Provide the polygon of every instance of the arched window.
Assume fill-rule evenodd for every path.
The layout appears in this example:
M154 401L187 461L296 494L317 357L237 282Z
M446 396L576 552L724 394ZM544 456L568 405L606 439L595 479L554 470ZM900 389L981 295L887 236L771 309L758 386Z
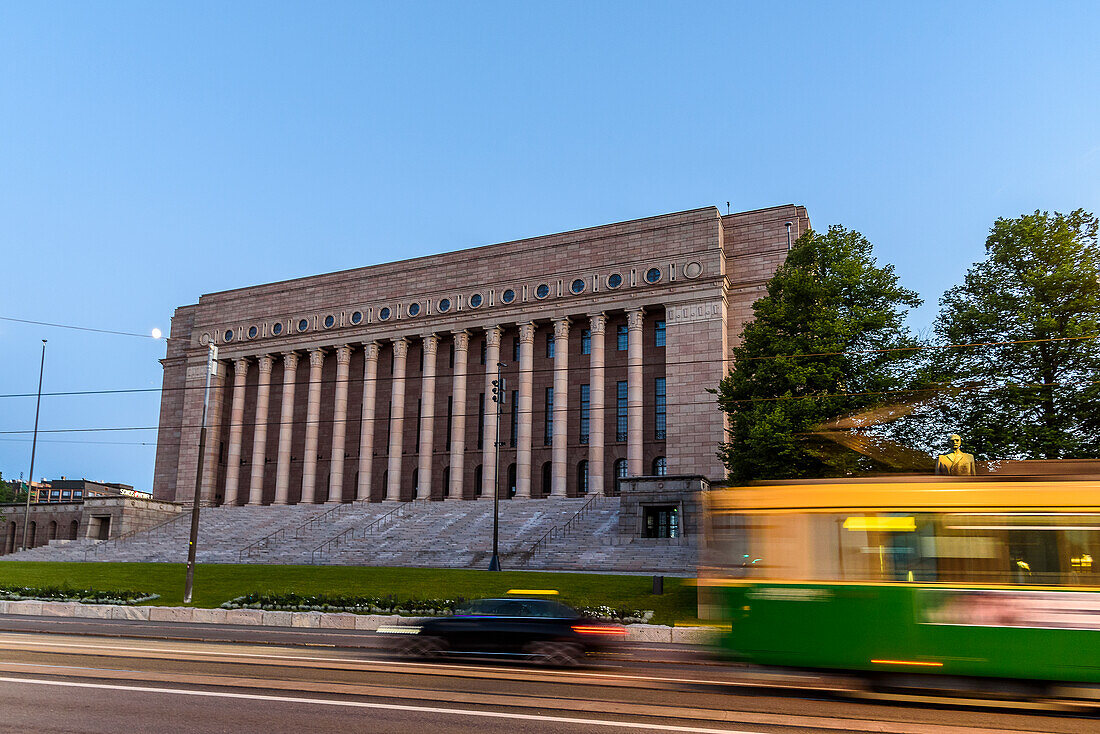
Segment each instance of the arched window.
M9 530L7 540L7 552L10 553L14 552L16 531L17 526L14 521L9 523Z
M450 492L450 472L449 467L444 467L442 475L442 497L448 497Z
M588 460L581 460L577 466L577 481L576 485L577 489L577 494L580 496L586 495L588 491Z
M551 493L552 462L545 462L542 466L542 494L545 496Z
M384 501L386 498L388 482L388 470L384 470L381 475L380 498Z
M474 490L475 496L481 496L482 492L482 487L483 475L482 464L475 467L474 476Z
M418 469L413 469L411 476L411 487L412 491L411 496L412 499L417 499L418 495Z
M55 520L51 520L48 527L48 540L55 540L57 537L57 523Z
M614 494L617 495L621 494L621 480L627 477L627 459L617 459L614 464L614 474L615 478L614 485Z
M508 491L508 497L511 498L515 497L517 488L517 465L513 463L509 465L507 473Z
M74 520L71 522L70 533L70 539L74 540L77 539L79 527L79 521Z
M29 541L27 544L27 548L33 548L37 539L37 521L31 521L29 527L29 534L28 532Z
M667 476L667 457L660 456L653 459L652 470L652 476Z

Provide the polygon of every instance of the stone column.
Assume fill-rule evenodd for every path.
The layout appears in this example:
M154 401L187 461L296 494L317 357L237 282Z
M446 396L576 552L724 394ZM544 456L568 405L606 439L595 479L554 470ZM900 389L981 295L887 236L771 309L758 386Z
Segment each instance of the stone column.
M606 494L604 483L605 459L605 417L606 413L605 394L605 345L606 315L602 312L590 315L591 350L590 357L589 427L588 474L589 494Z
M350 345L343 345L337 348L337 372L335 388L330 469L330 478L326 503L337 504L342 502L345 456L348 390L351 349Z
M643 357L642 347L643 309L638 308L627 311L628 327L628 380L627 403L628 430L627 437L627 470L629 476L644 475L643 456Z
M207 418L207 437L201 484L201 503L205 505L215 505L221 423L221 417L225 399L225 376L230 362L218 360L217 374L210 377L210 403Z
M517 457L516 498L531 498L533 413L533 348L536 330L534 321L519 326L520 344L518 398L517 408L519 423L517 433Z
M436 360L439 339L435 334L424 336L422 345L424 365L422 379L422 392L420 426L420 444L418 448L418 488L417 497L431 498L432 484L432 454L434 446L434 427Z
M296 352L283 352L284 366L277 462L276 493L274 504L285 504L289 503L291 445L296 380L296 370L299 358Z
M233 502L237 504L243 504L246 498L242 496L239 484L241 461L246 377L248 368L248 359L239 357L234 363L234 388L230 418L226 480L224 500L226 504Z
M369 501L372 478L374 435L375 431L377 376L379 349L378 342L372 341L364 346L364 381L362 403L359 456L359 473L356 500L362 502Z
M462 500L465 444L466 392L466 376L468 364L469 334L467 330L454 331L455 354L452 395L452 436L449 467L450 477L450 486L447 499Z
M302 502L317 503L319 499L316 488L316 476L320 423L320 407L322 372L325 353L320 347L310 351L310 371L307 401L307 417L304 452L304 459L302 493Z
M554 321L554 395L552 449L551 496L566 496L568 471L567 458L569 387L568 374L568 339L570 322L568 318L561 318Z
M251 506L261 505L263 500L263 486L266 458L266 448L269 405L270 383L273 361L271 355L263 355L258 359L259 377L257 395L251 471L247 504Z
M498 419L497 404L492 401L493 382L496 378L498 361L500 363L500 348L502 333L500 326L486 328L486 348L485 407L483 443L481 499L493 500L494 492L498 491L496 456L494 444L497 438L497 427Z
M393 367L389 437L388 468L387 483L385 500L400 500L405 392L405 383L408 342L404 337L393 341Z

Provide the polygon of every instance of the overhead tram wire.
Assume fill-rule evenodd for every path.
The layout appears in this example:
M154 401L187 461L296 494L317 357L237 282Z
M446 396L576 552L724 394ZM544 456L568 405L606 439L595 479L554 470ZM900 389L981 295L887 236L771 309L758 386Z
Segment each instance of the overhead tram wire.
M4 321L66 329L83 331L136 337L157 340L163 340L167 338L163 335L159 336L154 336L150 333L140 333L108 329L95 328L64 324L24 319L4 316L0 316L0 320Z
M883 349L775 355L769 355L748 358L752 360L785 359L811 357L856 355L864 354L947 349L1072 341L1086 341L1100 338L1099 334L1074 337L1062 337L1026 340L983 342L943 345L929 345ZM44 392L42 397L127 394L179 392L203 388L201 386L184 386L178 387L129 388ZM675 366L699 364L731 363L736 360L716 358L707 359L644 361L642 367ZM35 397L37 393L0 394L0 399ZM531 374L554 373L555 367L532 368ZM365 377L349 377L348 384L369 382ZM606 370L625 369L628 365L612 365L604 363ZM337 383L337 379L323 379L316 384L324 385ZM389 375L373 378L375 382L393 381ZM416 379L419 373L412 373L406 375L406 380ZM468 376L482 376L481 372L467 372ZM228 358L222 361L230 362L234 360Z

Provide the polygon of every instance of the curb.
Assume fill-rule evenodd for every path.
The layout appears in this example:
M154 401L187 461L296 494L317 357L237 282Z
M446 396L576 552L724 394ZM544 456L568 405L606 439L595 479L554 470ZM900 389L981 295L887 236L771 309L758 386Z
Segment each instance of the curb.
M335 630L375 631L379 626L388 625L413 624L424 618L395 615L369 615L346 613L271 611L252 609L218 609L153 606L132 606L41 601L0 601L0 614L116 620L205 624L224 624L271 627L308 628ZM715 630L703 627L673 627L661 625L627 624L627 641L644 643L704 645L714 644Z

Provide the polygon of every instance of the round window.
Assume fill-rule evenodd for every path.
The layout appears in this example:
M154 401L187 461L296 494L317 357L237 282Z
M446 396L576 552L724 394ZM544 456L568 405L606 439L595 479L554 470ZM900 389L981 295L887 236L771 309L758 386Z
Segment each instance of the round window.
M476 293L470 296L469 301L471 307L476 308L481 306L483 301L482 295Z
M308 319L301 319L298 323L298 332L305 332L308 328Z
M278 322L272 325L272 334L277 336L281 334L283 328L281 322Z
M536 297L540 299L544 299L548 296L550 292L550 287L546 284L540 284L536 289Z
M657 283L661 278L662 274L660 268L651 268L646 271L645 275L645 279L649 284Z
M583 279L575 279L571 284L571 290L574 294L578 294L582 293L585 289L585 283Z
M617 273L613 273L607 277L607 286L611 289L615 289L619 288L622 284L623 280L621 274Z
M251 339L255 338L258 334L258 328L255 326L251 326L248 331L248 337Z
M506 289L501 296L501 301L506 304L512 303L515 299L516 295L514 289Z
M234 334L232 330L226 330L224 334L224 342L228 342L232 341Z
M391 315L391 309L388 307L383 307L379 312L379 319L383 321L388 320Z
M408 314L411 316L417 316L420 312L420 303L413 303L408 306Z
M451 306L451 302L448 298L444 298L439 301L438 306L438 311L441 313L445 313L450 310Z
M359 324L362 320L362 312L358 311L354 311L350 318L352 324Z
M325 328L331 328L335 323L335 319L333 315L327 315L324 320L324 324Z

